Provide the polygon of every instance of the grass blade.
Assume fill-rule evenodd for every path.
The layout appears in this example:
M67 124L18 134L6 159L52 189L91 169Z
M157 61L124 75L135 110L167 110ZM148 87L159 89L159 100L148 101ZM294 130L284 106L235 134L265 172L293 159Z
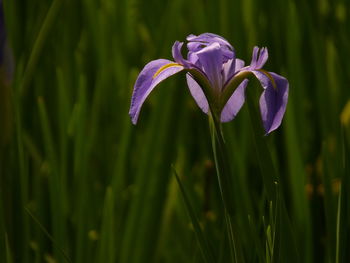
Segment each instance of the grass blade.
M274 211L277 213L276 222L276 227L278 235L275 239L279 242L277 247L278 251L275 252L277 258L285 262L300 262L299 255L296 245L296 242L289 216L287 210L283 193L280 186L280 181L278 176L268 147L263 135L261 122L257 107L254 102L257 98L252 90L248 88L247 91L247 101L251 120L256 151L265 189L266 194L269 202L272 201L272 203L275 207Z
M349 194L350 180L349 176L350 172L349 161L349 143L347 139L345 130L343 130L343 170L338 200L337 218L336 237L336 254L335 263L344 263L349 262L350 258L349 246L350 240L350 221L349 223L350 215L350 207Z
M115 262L115 248L113 247L115 243L114 238L115 233L114 228L115 230L114 223L115 219L114 214L114 198L112 188L108 186L106 193L104 204L103 219L101 227L101 236L99 254L97 262L111 263Z
M172 167L173 171L174 174L178 183L185 204L193 226L199 245L203 258L205 261L207 263L215 262L214 254L213 253L209 243L206 239L204 234L202 230L195 212L191 204L185 189L184 188L182 184L174 167Z
M53 0L49 10L39 32L29 57L23 77L22 82L20 88L20 96L24 96L32 77L39 57L45 41L50 30L61 6L63 0Z
M6 233L5 232L5 236L6 250L6 263L13 263L13 259L11 251L9 244L8 237Z
M66 262L72 263L72 261L61 247L57 243L52 236L47 230L34 215L26 206L24 209L33 220L39 227L41 230L45 235L52 243L56 249L58 249L63 256Z

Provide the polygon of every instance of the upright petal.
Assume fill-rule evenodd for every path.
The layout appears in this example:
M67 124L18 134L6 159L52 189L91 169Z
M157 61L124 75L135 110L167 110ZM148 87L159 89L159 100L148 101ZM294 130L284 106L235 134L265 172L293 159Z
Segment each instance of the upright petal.
M180 64L187 68L191 67L191 63L187 60L183 58L181 51L183 44L183 42L175 41L172 48L172 54L175 61Z
M268 58L268 52L267 48L263 48L259 49L259 48L255 46L253 50L252 58L251 62L250 67L251 70L260 69L263 67L266 62Z
M197 67L199 67L200 66L198 62L199 60L197 54L194 52L188 52L187 60L192 64L196 66Z
M198 57L203 70L210 81L212 86L214 90L220 92L222 87L222 78L221 74L222 66L222 55L220 47L221 46L217 43L213 43L196 53Z
M222 69L222 73L223 81L224 85L235 73L236 69L236 59L231 59L229 60L223 64Z
M235 70L236 72L243 68L245 64L245 62L243 60L236 58L235 63Z
M202 89L199 85L188 72L186 75L186 77L188 86L191 94L194 99L199 107L201 108L204 113L208 113L209 109L209 107L207 99Z
M225 89L225 87L237 73L241 72L240 71L248 69L248 67L246 67L244 68L245 63L243 60L236 58L233 60L229 60L225 63L223 65L223 73L222 71L223 77L223 82L224 88L222 89Z
M257 66L258 68L262 68L265 64L268 58L268 50L266 47L262 47L259 54L259 58L257 62Z
M159 59L150 62L145 66L139 75L136 81L133 92L129 114L132 120L133 124L136 124L142 106L145 100L153 89L162 81L171 76L179 72L185 68L183 66L166 59Z
M228 41L222 37L218 35L210 33L204 33L198 36L193 35L189 35L187 38L188 41L187 46L189 52L197 52L206 47L214 43L219 43L220 47L221 47L222 57L222 62L226 62L227 60L232 59L235 57L234 49Z
M221 113L221 117L220 118L221 122L228 122L234 119L243 105L245 101L245 90L248 83L248 79L242 81L240 85L238 86L229 99L223 109Z
M199 42L206 43L210 44L216 42L223 46L225 46L232 50L233 50L233 48L231 44L224 38L218 35L211 33L204 33L197 36L195 35L190 35L185 39L190 42Z
M267 82L269 84L263 88L264 90L260 98L260 107L261 115L266 134L268 134L279 127L282 121L285 112L288 99L289 84L287 80L283 77L272 72L268 72L275 82L275 88L274 86L269 78L264 74L255 76L259 76L262 85L266 85Z
M256 45L253 49L252 57L250 65L251 68L255 68L256 62L258 58L259 49Z
M207 45L205 45L201 42L188 42L187 44L187 48L189 51L190 52L197 52L201 49L206 46Z

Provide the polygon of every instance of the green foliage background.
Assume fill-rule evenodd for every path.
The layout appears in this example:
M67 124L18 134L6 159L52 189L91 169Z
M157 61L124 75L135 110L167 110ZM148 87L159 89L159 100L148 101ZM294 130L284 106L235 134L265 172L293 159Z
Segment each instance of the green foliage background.
M154 262L203 262L195 235L171 167L172 163L182 181L203 231L216 255L215 262L229 262L224 240L223 217L212 154L207 118L195 104L188 91L183 74L164 82L154 91L144 106L137 126L132 125L128 115L129 105L134 82L139 72L146 63L157 58L171 58L171 46L175 40L183 41L188 34L211 32L222 35L232 43L238 56L249 63L254 45L268 47L270 56L266 69L287 77L290 83L289 103L282 127L268 137L260 136L267 144L280 179L278 186L283 193L286 210L278 225L274 225L274 215L262 183L261 174L272 172L259 166L259 153L263 149L253 141L253 130L246 104L234 121L223 125L233 169L233 193L237 207L236 215L238 248L242 255L241 262L291 262L297 250L298 262L349 262L350 233L349 162L346 152L349 133L348 110L343 109L350 98L350 34L350 6L347 0L271 0L267 1L249 0L242 1L178 0L78 0L74 1L56 0L13 0L4 2L8 40L14 55L16 70L11 84L1 83L0 165L0 262L119 262L123 263ZM272 233L281 234L279 244L271 247ZM271 250L278 254L279 258L270 259ZM343 125L339 119L343 110ZM256 102L260 93L257 89Z

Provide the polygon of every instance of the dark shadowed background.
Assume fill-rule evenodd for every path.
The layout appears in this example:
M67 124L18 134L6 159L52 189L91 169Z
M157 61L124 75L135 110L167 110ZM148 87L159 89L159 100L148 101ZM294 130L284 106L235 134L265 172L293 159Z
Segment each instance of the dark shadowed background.
M203 230L217 254L217 262L227 262L223 238L224 224L211 147L207 116L201 112L190 95L183 75L175 76L159 85L144 105L137 127L132 125L128 113L133 85L138 74L146 63L157 58L171 59L171 47L175 40L184 41L187 35L210 32L222 35L235 47L237 56L249 63L254 45L269 47L269 59L264 68L287 77L290 83L289 101L285 118L280 128L265 139L280 177L289 219L279 225L278 233L293 232L294 240L280 238L283 245L275 246L276 251L281 247L296 247L300 262L349 262L350 231L349 168L349 157L344 153L349 139L350 104L345 107L350 98L350 18L350 6L347 0L277 0L271 1L148 0L51 0L3 1L6 32L6 45L1 46L1 56L0 85L0 262L107 262L133 263L162 262L166 263L203 262L196 238L171 167L172 163L187 190ZM234 193L238 207L249 203L252 214L237 213L237 224L247 227L236 232L244 262L269 262L269 204L266 200L249 114L245 104L235 120L223 125L233 167ZM288 251L280 249L280 261L289 256ZM9 74L12 60L15 66L13 74ZM5 28L0 22L0 39ZM251 223L255 231L248 231Z

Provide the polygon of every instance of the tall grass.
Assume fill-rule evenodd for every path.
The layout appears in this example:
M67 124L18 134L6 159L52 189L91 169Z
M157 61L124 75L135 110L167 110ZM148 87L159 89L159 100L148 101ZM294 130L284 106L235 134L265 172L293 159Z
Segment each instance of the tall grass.
M209 32L221 34L233 44L239 57L249 63L253 45L268 46L270 58L266 68L287 77L290 83L289 103L282 127L264 138L259 119L255 117L253 104L244 106L235 120L223 126L232 171L233 233L236 243L236 262L350 262L350 185L349 174L350 110L344 107L350 98L350 34L350 5L344 0L205 1L201 0L183 1L102 0L98 1L33 0L29 1L4 1L7 40L12 49L16 66L12 80L8 81L1 70L0 108L0 262L128 262L204 262L203 254L213 262L230 262L230 250L215 169L207 118L196 106L187 89L183 76L175 77L162 83L144 106L137 127L131 124L128 114L131 93L137 74L148 61L158 58L171 58L171 46L175 40L184 40L187 34ZM256 102L260 87L253 85L251 95ZM176 183L175 170L181 186Z

